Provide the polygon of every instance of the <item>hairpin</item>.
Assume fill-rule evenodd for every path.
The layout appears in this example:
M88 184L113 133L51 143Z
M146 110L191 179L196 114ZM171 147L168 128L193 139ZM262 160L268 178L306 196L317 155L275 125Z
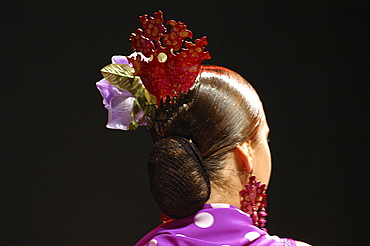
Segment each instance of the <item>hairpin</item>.
M208 43L205 36L193 42L184 40L192 37L192 33L184 23L171 20L165 24L171 26L171 30L167 34L162 11L154 12L154 17L149 17L145 15L138 17L143 26L130 35L132 46L133 54L127 57L122 57L123 63L115 63L105 66L101 71L104 79L96 84L103 95L106 107L110 112L107 128L128 130L135 129L140 125L145 124L145 116L162 103L188 92L188 91L194 83L199 73L202 61L211 58L208 51L204 51L205 47ZM127 127L127 108L132 104L132 110L130 110L130 122ZM117 107L124 105L126 110L121 110ZM123 96L125 90L130 94ZM109 88L108 83L116 88ZM111 102L117 97L118 102ZM115 92L110 93L110 90L116 90ZM125 115L121 114L125 111Z

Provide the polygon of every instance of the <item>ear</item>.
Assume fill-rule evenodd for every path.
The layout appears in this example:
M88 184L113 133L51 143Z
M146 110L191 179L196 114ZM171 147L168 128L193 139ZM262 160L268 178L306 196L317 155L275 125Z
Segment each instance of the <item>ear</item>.
M244 168L246 169L248 173L252 173L253 171L253 166L251 153L249 147L249 142L247 141L242 144L238 146L235 148L236 152L240 159Z

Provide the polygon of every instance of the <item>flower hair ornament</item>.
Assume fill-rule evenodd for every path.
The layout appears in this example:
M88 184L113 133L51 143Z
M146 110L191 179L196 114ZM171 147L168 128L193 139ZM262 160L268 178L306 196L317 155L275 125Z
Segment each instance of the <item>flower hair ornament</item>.
M114 56L112 59L112 64L105 66L101 71L104 78L101 81L97 82L97 86L104 99L103 102L105 106L109 111L107 127L112 129L131 130L135 129L140 125L146 125L146 117L156 108L166 102L170 104L183 94L186 94L195 82L200 70L201 62L211 58L208 51L204 51L205 47L208 43L205 36L192 42L184 39L192 39L192 33L183 22L171 20L165 24L171 26L171 30L166 33L167 30L164 24L163 12L159 11L154 13L154 17L149 17L145 15L138 17L143 26L131 34L132 49L134 53L129 56Z

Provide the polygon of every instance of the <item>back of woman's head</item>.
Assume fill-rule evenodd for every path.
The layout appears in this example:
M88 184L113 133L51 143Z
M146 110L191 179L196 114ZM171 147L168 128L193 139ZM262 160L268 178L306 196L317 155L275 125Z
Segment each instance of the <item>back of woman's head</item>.
M179 98L175 103L162 105L155 113L149 117L149 126L153 139L156 143L153 147L149 161L149 171L152 193L156 201L164 213L175 218L185 217L194 213L202 207L209 197L210 189L209 181L222 185L224 179L219 172L223 169L226 154L237 146L250 139L258 128L264 114L262 105L256 92L246 80L236 73L226 68L215 66L202 66L201 72L194 85L187 94ZM195 151L184 143L183 138L190 142L191 146L197 146ZM199 152L201 160L197 156Z

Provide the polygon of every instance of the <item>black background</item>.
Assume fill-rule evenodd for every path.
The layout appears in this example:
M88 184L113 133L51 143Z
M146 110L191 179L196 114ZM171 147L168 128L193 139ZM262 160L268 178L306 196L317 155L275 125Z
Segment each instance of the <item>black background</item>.
M369 5L364 1L121 1L1 1L1 121L2 128L1 187L4 207L1 211L1 245L132 245L159 222L159 211L150 196L145 163L152 143L145 127L131 133L105 129L107 114L94 83L101 78L99 69L110 63L110 56L117 54L127 55L131 53L128 37L140 24L137 17L145 13L151 14L161 8L166 18L184 21L196 38L207 35L212 59L206 62L231 68L247 78L256 89L263 101L271 130L271 148L273 159L273 173L269 188L268 227L270 234L299 239L317 245L368 245L368 219L369 131Z

